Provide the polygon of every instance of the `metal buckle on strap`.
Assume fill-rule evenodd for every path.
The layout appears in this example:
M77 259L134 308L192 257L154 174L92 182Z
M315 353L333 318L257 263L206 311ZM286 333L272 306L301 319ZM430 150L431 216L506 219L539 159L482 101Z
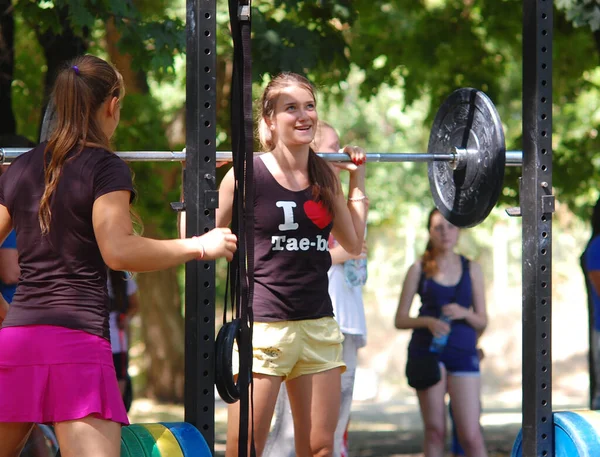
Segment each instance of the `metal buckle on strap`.
M238 19L241 21L249 21L250 19L251 13L251 9L250 5L240 5L238 9Z

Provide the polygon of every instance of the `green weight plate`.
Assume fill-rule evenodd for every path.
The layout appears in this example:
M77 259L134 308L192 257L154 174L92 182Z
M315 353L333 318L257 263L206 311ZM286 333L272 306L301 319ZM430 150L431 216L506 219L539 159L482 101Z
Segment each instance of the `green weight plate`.
M148 457L144 449L142 444L138 438L135 433L130 430L129 427L122 427L122 441L127 449L130 456L133 457Z
M131 445L136 441L138 445L137 447L141 452L140 457L160 457L160 453L158 449L155 445L155 441L151 434L144 428L136 424L132 424L126 427L123 427L122 432L123 437L127 436L126 443L131 453Z
M121 432L121 441L125 446L130 457L146 457L146 454L141 443L134 433L127 427L122 427Z
M129 457L133 454L130 454L129 450L126 445L122 438L121 441L121 446L120 457Z

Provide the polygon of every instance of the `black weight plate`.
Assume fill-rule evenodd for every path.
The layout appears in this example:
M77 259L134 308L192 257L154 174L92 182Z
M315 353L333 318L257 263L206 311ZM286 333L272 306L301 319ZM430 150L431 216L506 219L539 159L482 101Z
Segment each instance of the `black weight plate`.
M236 319L223 325L218 333L215 344L215 384L220 397L227 403L231 404L239 400L239 389L234 379L233 368L233 355L234 343L239 341L238 337L241 323L240 319Z
M432 195L436 206L447 220L458 227L472 227L483 221L489 214L497 202L503 186L504 171L506 163L506 151L504 134L500 118L491 100L481 91L471 88L462 88L453 92L444 102L437 112L431 131L428 147L428 154L450 154L454 147L462 148L468 151L462 167L456 169L447 161L429 161L428 173Z

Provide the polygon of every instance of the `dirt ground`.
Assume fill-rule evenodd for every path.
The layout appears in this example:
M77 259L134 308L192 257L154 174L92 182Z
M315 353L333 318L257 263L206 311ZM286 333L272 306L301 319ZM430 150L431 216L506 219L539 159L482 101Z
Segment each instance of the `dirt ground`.
M416 405L391 402L383 403L362 402L354 404L349 433L350 457L422 457L421 449L423 436L420 416ZM481 420L490 457L509 457L516 436L521 427L521 413L518 409L485 409ZM171 405L157 404L145 399L135 400L129 419L133 422L183 421L183 407L179 405ZM217 400L215 418L216 441L215 446L215 456L220 457L225 454L226 407L222 401Z
M360 404L355 406L352 418L352 423L349 434L350 453L351 457L421 457L423 434L421 419L418 410L413 405L388 404ZM482 417L485 439L490 457L504 457L509 456L515 439L521 427L521 416L520 411L510 410L486 410Z

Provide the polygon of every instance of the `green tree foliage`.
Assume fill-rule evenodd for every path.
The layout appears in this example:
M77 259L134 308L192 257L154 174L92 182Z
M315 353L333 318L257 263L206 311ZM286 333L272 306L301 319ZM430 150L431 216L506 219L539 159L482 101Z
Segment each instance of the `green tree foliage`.
M180 185L181 165L177 163L162 163L134 163L130 165L134 173L134 183L138 196L135 206L143 221L151 222L162 236L176 237L175 213L169 208L169 202L180 201ZM148 94L128 94L124 100L122 111L122 120L113 142L122 150L169 150L169 145L165 133L165 125L159 102Z
M402 99L395 102L402 111L416 105L425 110L424 125L430 124L441 101L456 87L471 86L484 90L496 104L505 125L508 149L521 150L521 1L457 0L306 0L298 3L276 0L256 0L253 4L253 64L255 80L260 86L265 75L285 70L308 74L326 97L333 96L332 105L349 99L344 94L352 65L364 72L356 97L362 101L379 93L382 87L402 89ZM598 7L597 2L585 0L558 0L555 16L554 53L554 149L556 165L554 179L559 198L578 210L596 197L595 185L600 169L593 157L596 148L598 123L594 116L582 116L599 97L595 69L599 54L594 35ZM173 72L175 59L183 51L184 1L60 0L48 1L18 0L14 3L18 19L33 29L55 29L59 24L56 14L60 8L69 8L69 18L75 30L99 30L107 17L115 18L123 39L119 42L124 51L131 53L134 68L150 69L151 82ZM220 82L228 75L228 63L232 56L228 27L227 1L218 0L218 53ZM19 102L38 93L34 74L17 70L19 84L15 84L16 109L25 111L27 104ZM228 92L225 86L219 111L219 142L225 149L228 145ZM40 53L29 51L32 41L18 36L22 59L16 61L21 68L29 67ZM510 204L516 204L518 169L509 169L504 197ZM348 130L348 135L364 139L367 123L358 118L355 129ZM145 143L161 144L155 137L134 135L135 143L127 142L141 149ZM34 115L18 113L25 130L35 130ZM421 135L419 143L411 147L417 151L424 151L427 135ZM180 81L186 76L181 65L177 77ZM367 147L379 147L376 142Z
M494 100L505 124L509 149L520 149L521 33L521 1L397 0L307 0L300 2L258 0L254 2L253 41L255 82L262 82L264 75L289 70L307 73L327 95L333 94L337 103L344 99L343 83L349 78L351 63L363 72L358 95L361 101L378 94L381 87L399 87L403 92L401 110L427 100L425 123L430 122L441 101L456 87L471 86L484 90ZM560 0L557 4L554 43L554 128L556 167L554 182L560 197L576 209L596 196L593 185L600 169L593 159L599 126L594 116L580 116L598 97L597 79L594 72L598 55L593 33L597 28L598 4L591 1ZM113 16L122 36L119 45L131 56L134 68L149 70L153 80L173 73L175 59L184 49L182 1L64 0L44 1L14 0L18 22L36 32L57 29L60 25L57 13L67 7L70 24L76 32L101 29L103 20ZM15 105L22 130L35 130L35 116L25 112L28 104L20 102L39 93L39 81L32 72L24 70L40 60L31 36L18 36L19 56L15 89ZM224 64L231 55L226 2L218 1L219 28L218 53ZM505 195L508 199L517 197L516 178L520 170L509 170ZM160 144L154 137L134 136L140 149L146 139L156 145ZM228 125L219 125L220 132L228 132ZM91 43L93 50L96 37L93 33ZM417 150L424 150L424 141ZM589 172L584 178L582 169Z
M353 21L357 12L351 7L352 1L328 1L310 0L299 2L290 2L278 0L258 1L253 11L253 71L257 77L266 74L275 74L283 70L312 74L317 84L330 84L346 79L350 68L346 41L340 29Z
M319 105L319 117L336 127L340 136L341 144L358 144L373 152L422 152L428 136L428 127L425 121L427 100L420 100L411 106L406 106L403 92L400 88L383 85L377 93L368 100L361 98L360 92L365 80L364 72L354 67L351 71L348 80L341 85L343 96L340 102L337 97L323 96L323 105ZM426 164L412 163L370 163L367 167L367 186L370 202L369 221L371 225L399 226L409 214L408 207L415 202L430 202Z
M41 111L44 101L44 75L40 70L44 71L47 69L42 50L36 38L35 31L28 26L19 14L16 18L15 51L15 71L12 86L12 94L13 100L12 109L17 122L17 132L33 141L37 141L39 134L39 127L41 116Z
M183 20L170 12L171 3L164 0L140 1L20 1L14 1L14 16L17 29L15 51L16 66L13 81L13 111L18 121L18 132L36 141L38 135L39 122L52 75L58 66L75 55L72 51L64 52L65 37L72 36L81 46L76 53L89 52L105 58L119 57L119 67L130 86L121 113L121 127L113 141L117 150L165 150L170 148L166 133L167 123L162 105L148 90L147 79L154 82L174 79L174 62L185 46ZM174 270L143 275L138 278L143 306L141 310L146 335L151 332L154 338L147 338L145 355L150 361L144 379L148 380L147 391L156 397L171 401L181 401L183 393L183 345L179 336L183 327L176 274ZM142 217L146 233L152 237L176 237L175 214L169 209L169 202L179 200L181 165L177 163L138 163L132 165L137 193L136 210ZM117 51L110 47L110 43L117 43ZM164 360L165 351L169 356Z
M330 19L336 33L344 39L344 57L365 74L359 92L361 100L378 94L382 87L397 87L403 90L403 100L397 103L404 110L423 100L427 101L425 123L430 124L439 105L455 88L469 86L484 90L496 104L504 123L509 150L521 150L522 30L522 1L458 0L357 0L351 3L349 13ZM597 1L561 2L563 9L556 11L553 46L554 102L554 155L555 159L554 182L559 200L567 203L580 215L585 213L597 194L593 183L597 181L600 170L595 160L598 124L593 116L582 116L599 96L594 76L599 54L595 36L589 29L576 27L585 19L593 31L597 12ZM332 93L345 80L346 68L343 61L332 62L329 67L314 66L303 70L318 82L321 72L326 73ZM313 7L316 2L276 2L264 0L255 2L258 11L264 5L286 8L286 14L271 12L271 21L282 21L297 16L297 9ZM503 199L507 204L517 205L519 169L508 169ZM324 39L314 51L320 55L327 52L333 41ZM255 35L265 34L274 40L279 36L269 30L256 29ZM334 6L347 7L346 2L320 2L328 5L331 11L337 11ZM292 47L280 36L277 47L289 52ZM279 56L280 70L297 68ZM257 81L261 80L264 67L258 62ZM417 152L425 149L427 137L423 137ZM261 62L261 53L255 52L254 60ZM292 36L291 25L287 22L287 36ZM268 38L257 36L259 42ZM341 79L335 79L337 69Z
M256 99L268 75L287 70L307 74L320 90L320 115L340 131L343 143L357 143L374 152L425 152L430 126L438 106L456 87L471 86L484 90L495 103L504 123L508 149L521 150L522 42L522 0L254 0L253 5L253 64ZM12 102L19 133L37 140L41 107L44 102L45 50L38 41L43 34L58 34L69 28L92 52L106 57L105 37L107 21L113 20L120 35L118 42L120 53L130 56L132 70L142 72L151 91L127 95L115 144L118 149L152 150L184 147L166 136L169 126L183 111L185 83L184 46L185 0L12 0L17 28ZM590 0L557 0L554 23L553 58L554 183L559 201L567 203L581 216L598 197L600 130L600 73L596 67L600 58L598 4ZM369 165L368 177L372 222L383 226L397 224L408 212L405 205L417 202L427 208L431 206L425 164ZM144 219L162 236L174 236L174 216L167 203L179 199L178 164L134 164L136 186L140 195L137 206ZM226 0L217 0L218 144L221 150L229 148L229 81L232 53ZM503 196L505 204L517 205L519 168L508 169Z
M76 33L89 35L89 51L107 58L104 42L105 21L113 17L120 36L119 45L121 52L132 56L131 63L134 70L143 71L152 81L162 81L166 75L174 75L174 60L185 48L184 21L175 15L169 17L165 12L173 2L162 0L132 2L128 0L82 0L37 1L19 0L14 3L17 26L15 53L16 70L13 85L13 110L18 121L18 132L33 140L37 139L41 113L44 103L44 74L38 70L46 70L42 51L36 37L49 32L62 34L59 11L67 11L68 23ZM169 146L165 133L166 127L165 115L158 100L151 94L135 94L129 93L124 102L121 125L114 140L115 147L122 150L167 150ZM179 200L179 184L171 176L179 177L179 173L174 170L179 164L135 164L136 185L142 198L138 198L138 210L144 219L157 225L165 236L175 234L174 216L168 207L168 202Z
M121 35L119 45L122 52L136 57L133 61L136 69L153 72L156 76L161 77L173 68L174 56L185 50L185 22L176 16L170 17L165 14L167 2L163 0L148 2L125 0L15 0L15 11L34 29L39 33L50 31L56 34L60 33L63 26L61 19L61 12L66 10L69 24L75 33L80 36L98 27L109 18L113 18Z
M445 1L407 1L385 2L357 2L358 19L350 32L357 43L350 41L352 61L364 69L366 76L363 93L376 92L382 82L403 87L407 105L426 96L430 99L428 119L429 123L441 102L453 90L462 86L472 86L484 90L496 104L505 125L508 149L521 150L521 100L522 46L521 33L522 1L508 0L500 2L476 0L468 2L449 0ZM577 166L555 167L554 182L559 199L570 204L575 210L584 209L590 200L581 198L583 189L597 178L598 168L592 165L595 148L590 147L590 137L582 132L596 129L589 119L580 126L578 137L565 128L567 120L580 110L581 93L592 88L581 77L595 68L598 55L592 34L587 30L574 28L572 23L561 12L557 12L555 22L554 45L554 138L556 163L562 164L574 155L578 157ZM517 179L521 169L508 169L504 200L511 205L517 205ZM386 39L389 30L394 30L393 38ZM585 169L588 179L581 180L581 175Z
M573 23L576 27L589 26L593 32L600 30L600 6L596 0L557 0L556 3L557 8L565 11L567 20Z

